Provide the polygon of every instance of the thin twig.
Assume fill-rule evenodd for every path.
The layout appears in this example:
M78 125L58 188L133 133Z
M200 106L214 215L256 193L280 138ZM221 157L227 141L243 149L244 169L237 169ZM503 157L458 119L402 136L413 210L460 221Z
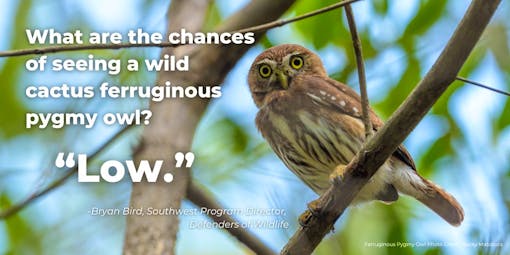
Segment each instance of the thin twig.
M458 76L457 75L456 79L463 82L480 87L490 90L494 92L508 96L510 96L510 93L505 91L490 87L481 83L474 81Z
M269 29L282 26L287 24L311 17L320 14L331 11L361 0L347 0L349 1L344 1L330 5L326 7L301 15L287 20L281 19L283 20L278 20L264 24L243 29L235 31L234 32L244 33L249 32L256 32L269 30Z
M365 70L363 58L361 41L358 35L355 21L353 12L350 4L345 6L345 10L352 39L356 60L358 73L358 77L360 86L360 90L362 109L362 119L364 124L365 130L365 137L368 138L372 135L373 132L372 123L369 116L369 103L367 90Z
M24 49L4 51L0 51L0 57L9 57L51 53L72 51L89 50L114 49L145 47L158 47L162 48L183 46L188 44L175 44L168 42L157 44L158 43L141 44L131 44L127 43L117 44L108 44L86 45L75 45L53 46L31 49ZM278 27L307 18L333 10L354 2L361 1L359 0L349 0L347 1L337 3L287 20L279 20L231 32L232 33L241 33L265 31L273 28Z
M5 219L11 216L24 208L39 198L63 184L65 180L77 173L78 166L77 163L74 167L65 169L66 173L60 177L55 180L45 188L34 193L22 201L12 206L0 213L0 219ZM110 145L117 140L120 136L126 132L135 125L131 125L129 126L125 126L115 133L112 137L107 140L92 153L88 156L87 160L92 160L96 158L100 154Z
M500 2L500 0L489 1L485 0L474 0L469 7L443 51L432 67L411 94L397 110L388 121L362 148L348 165L342 179L337 178L324 194L317 200L316 207L321 208L320 212L305 214L306 226L298 229L281 252L281 254L311 254L330 230L361 189L384 163L416 126L453 81L486 27Z
M145 47L158 47L162 48L169 47L176 47L188 44L177 44L166 42L161 43L133 44L128 43L113 44L75 45L51 46L40 48L3 51L0 52L0 57L6 57L21 56L37 54L36 55L51 53L63 52L74 51L86 50L119 49L130 48Z
M226 227L225 230L227 231L250 249L256 254L267 255L272 255L276 253L268 247L260 240L246 229L241 227ZM225 207L223 207L217 202L215 198L210 195L201 187L194 182L196 181L192 181L188 186L187 194L187 198L194 204L199 207L204 207L210 209L216 209L220 210ZM241 224L232 217L230 215L224 214L220 216L207 214L210 219L218 223L227 224L231 226L241 226Z

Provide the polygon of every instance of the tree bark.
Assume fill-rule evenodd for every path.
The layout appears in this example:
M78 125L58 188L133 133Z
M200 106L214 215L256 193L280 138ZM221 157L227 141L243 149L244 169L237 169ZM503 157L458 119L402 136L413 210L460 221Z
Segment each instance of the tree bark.
M134 156L136 163L143 159L152 162L163 159L164 163L157 183L142 182L133 184L130 207L146 209L150 207L157 208L180 208L182 200L185 196L190 177L189 168L175 168L173 159L176 152L189 152L195 129L210 100L194 98L195 99L172 99L157 103L151 103L150 107L152 112L151 124L144 128L140 145ZM163 72L159 73L157 84L161 85L168 81L180 86L209 85L219 85L238 60L252 45L207 45L203 46L182 46L175 49L164 49L161 54L190 55L190 70L186 72ZM179 221L177 216L150 216L128 215L124 249L124 254L174 254L175 244ZM277 19L281 15L293 4L293 0L274 1L270 0L257 0L250 3L227 20L219 27L217 31L232 31L256 25ZM169 22L168 31L179 29L184 26L189 31L197 30L201 28L208 1L204 0L181 1L173 0L168 15ZM170 183L163 182L162 176L169 171L174 177L174 181ZM241 87L245 82L245 77L240 77ZM258 33L255 37L259 38L263 33Z
M175 152L186 152L190 150L193 132L181 132L194 129L200 115L193 113L193 109L200 104L199 101L189 100L176 100L167 100L160 103L151 103L150 107L153 114L150 125L146 126L143 132L141 143L134 156L135 162L139 162L144 159L149 161L153 164L155 160L164 160L160 176L155 184L144 181L133 184L130 204L130 208L141 208L144 212L148 207L158 208L179 208L185 195L190 174L187 168L178 169L172 164ZM179 221L177 215L159 216L149 216L130 214L127 219L124 254L172 254L174 250ZM209 4L209 0L173 0L169 8L168 14L168 33L183 28L190 32L199 31L202 27L207 8ZM158 85L164 84L167 80L175 84L186 84L186 80L182 78L175 72L159 72L157 80ZM194 46L175 48L164 48L160 54L176 55L178 57L188 54ZM162 177L167 172L171 173L175 179L170 183L165 182Z

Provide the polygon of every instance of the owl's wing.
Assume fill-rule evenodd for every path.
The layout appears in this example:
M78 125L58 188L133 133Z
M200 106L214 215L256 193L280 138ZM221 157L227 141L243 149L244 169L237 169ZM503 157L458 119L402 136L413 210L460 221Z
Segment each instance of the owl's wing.
M303 86L303 88L307 88L305 93L312 93L311 96L324 106L329 107L333 107L335 111L340 112L347 115L362 120L362 109L360 96L352 89L346 85L328 77L312 76L307 77L303 77L300 82ZM404 162L416 171L416 166L411 156L404 146L400 145L392 155ZM382 120L370 108L369 117L374 130L375 131L379 130L384 124Z

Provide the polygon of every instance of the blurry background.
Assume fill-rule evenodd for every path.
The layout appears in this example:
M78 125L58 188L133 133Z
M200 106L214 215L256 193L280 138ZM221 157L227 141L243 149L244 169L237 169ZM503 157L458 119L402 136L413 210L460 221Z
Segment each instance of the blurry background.
M317 254L510 254L510 102L506 96L456 81L404 143L417 162L419 172L454 194L465 208L465 222L458 228L451 227L424 206L406 196L390 206L372 203L351 208L337 223L335 232L327 237L316 250ZM285 168L258 134L254 124L256 108L250 97L246 81L247 71L254 57L266 47L282 43L298 43L315 50L321 56L330 75L358 89L352 45L343 12L338 10L269 31L261 43L249 51L230 73L223 85L223 97L212 102L196 134L193 147L196 157L192 176L202 183L228 208L284 208L285 216L258 216L264 220L283 220L291 224L288 229L252 228L253 232L275 250L279 250L297 228L297 217L316 196ZM65 83L76 86L99 85L102 81L122 85L149 85L154 83L156 73L126 71L114 77L102 72L84 73L27 72L23 62L35 56L0 58L0 210L44 187L63 173L53 166L57 152L90 153L119 128L98 124L92 129L69 127L62 129L24 129L24 113L30 112L129 112L147 105L148 101L93 99L89 100L49 99L28 100L23 93L28 85L56 86ZM385 119L396 109L436 59L471 1L396 1L374 0L353 4L366 62L369 97L376 111ZM6 221L0 221L0 254L120 254L126 220L121 216L91 216L88 211L94 208L120 208L128 206L130 187L128 178L119 183L80 184L74 176L64 185ZM24 29L51 28L61 31L125 32L137 28L164 33L168 0L17 1L0 0L0 50L29 48ZM487 30L459 75L506 91L510 91L510 5L504 0ZM222 229L190 229L189 222L208 220L199 216L182 217L178 238L178 254L238 254L249 252ZM156 48L108 50L50 54L50 58L85 58L91 53L98 58L157 58L160 50ZM108 159L129 159L131 150L137 143L138 129L121 139L97 160L89 164L89 170ZM219 0L211 6L206 28L210 29L248 2ZM332 0L309 1L299 0L285 16L292 17L331 4ZM423 245L416 248L376 248L368 243L407 242ZM472 247L480 242L501 243L502 247ZM240 221L247 222L258 217L235 215ZM195 208L187 201L183 207ZM448 244L436 246L426 242Z

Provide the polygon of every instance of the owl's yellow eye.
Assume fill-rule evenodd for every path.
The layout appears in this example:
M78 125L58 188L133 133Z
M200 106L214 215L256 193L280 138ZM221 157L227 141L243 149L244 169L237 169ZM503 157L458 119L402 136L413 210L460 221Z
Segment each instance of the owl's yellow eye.
M303 66L304 62L302 57L298 56L293 56L290 60L290 64L292 68L296 69L300 69Z
M271 75L272 71L271 67L269 65L265 64L264 64L259 67L259 73L263 78L267 78Z

